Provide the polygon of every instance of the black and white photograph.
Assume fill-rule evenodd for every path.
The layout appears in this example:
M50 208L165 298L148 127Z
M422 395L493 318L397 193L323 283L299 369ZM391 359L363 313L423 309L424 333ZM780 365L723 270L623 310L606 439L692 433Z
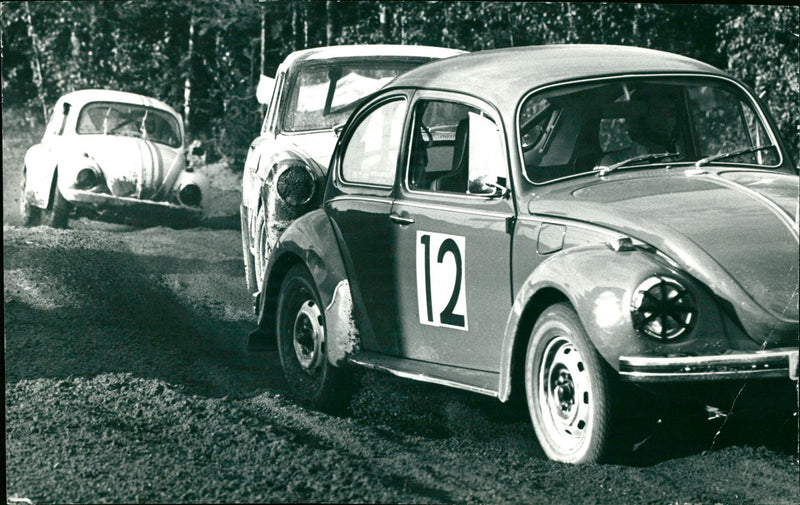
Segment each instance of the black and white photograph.
M800 358L800 7L794 4L343 0L2 0L1 7L5 487L7 505L86 503L343 503L690 505L795 505L800 502Z

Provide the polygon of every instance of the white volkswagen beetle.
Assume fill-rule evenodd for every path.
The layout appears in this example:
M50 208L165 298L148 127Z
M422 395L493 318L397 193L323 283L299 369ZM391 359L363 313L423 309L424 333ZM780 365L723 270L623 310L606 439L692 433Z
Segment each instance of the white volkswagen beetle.
M376 44L372 45L349 45L313 48L290 53L278 68L275 79L262 76L257 95L260 103L268 105L260 135L251 143L244 168L241 211L244 264L248 289L255 296L260 292L267 259L284 229L300 216L318 207L321 201L327 167L336 142L336 133L360 101L399 75L427 62L462 54L462 50L425 46Z
M68 93L57 101L41 142L31 147L25 155L21 186L21 217L26 226L39 224L44 216L47 225L65 228L72 207L81 207L100 212L112 212L132 217L157 217L191 223L200 221L208 194L208 183L204 175L194 172L186 163L183 121L181 116L166 103L146 96L120 91L89 89Z

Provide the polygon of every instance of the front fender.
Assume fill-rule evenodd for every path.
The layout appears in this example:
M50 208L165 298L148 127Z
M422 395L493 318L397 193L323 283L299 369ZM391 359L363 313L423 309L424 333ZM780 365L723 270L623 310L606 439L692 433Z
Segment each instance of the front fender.
M274 340L278 294L286 273L296 263L304 264L314 279L325 312L328 359L336 366L343 364L346 358L358 350L360 343L353 310L353 301L344 265L336 238L328 217L322 209L316 209L296 220L286 229L269 258L264 287L258 301L258 322L263 338Z
M172 192L177 193L186 185L194 184L200 189L201 197L201 207L204 215L208 215L210 198L210 185L208 179L204 174L197 172L187 172L186 170L182 170L177 177L172 187Z
M41 144L37 144L28 149L24 157L24 162L26 173L26 194L21 196L26 198L30 204L42 208L47 208L49 204L50 194L56 168L58 163L57 156L51 147Z
M603 243L567 249L546 259L529 275L517 293L506 325L502 351L499 396L504 401L508 399L511 391L512 369L515 357L524 352L536 318L548 304L565 299L573 306L594 346L607 363L618 371L620 355L678 354L683 353L707 354L724 352L727 347L727 338L722 316L712 294L700 283L685 273L677 270L655 253L638 249L631 251L614 251ZM640 283L654 275L662 275L674 278L686 286L693 294L698 307L697 323L692 331L677 342L662 342L639 335L634 329L630 309L633 292Z
M256 242L258 212L263 207L265 215L267 240L267 255L275 248L279 238L284 231L294 220L310 211L320 207L324 188L324 172L315 161L297 150L288 148L281 142L266 140L254 141L253 149L248 156L243 181L243 202L247 208L248 242L251 248L251 253L255 254L252 248ZM293 164L302 164L307 167L314 180L313 199L302 205L291 205L283 200L277 192L276 182L285 169Z

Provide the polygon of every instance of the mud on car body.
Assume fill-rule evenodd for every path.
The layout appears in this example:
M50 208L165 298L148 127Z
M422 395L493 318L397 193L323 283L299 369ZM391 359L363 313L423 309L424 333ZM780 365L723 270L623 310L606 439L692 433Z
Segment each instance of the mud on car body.
M21 214L25 225L38 224L44 215L53 226L66 226L69 212L74 207L141 217L159 216L191 223L201 219L208 194L208 183L204 175L192 171L186 163L183 122L181 116L168 105L156 99L136 94L110 90L88 89L68 93L57 100L41 142L26 151L21 188Z
M288 382L302 401L318 409L346 405L352 367L366 367L510 400L513 391L525 397L536 436L549 459L573 463L600 461L609 450L616 404L612 400L618 384L679 386L687 394L701 396L704 386L748 382L792 387L798 373L798 177L769 116L748 87L709 65L673 54L637 48L610 46L545 46L480 52L431 63L402 75L358 107L342 131L331 162L322 206L290 224L271 253L259 302L259 330L250 337L254 348L276 338Z
M329 161L336 141L337 128L341 128L359 101L398 75L426 62L463 53L459 50L422 46L380 45L346 45L310 49L293 52L279 66L274 79L263 76L257 94L260 102L268 105L260 134L250 145L244 168L241 214L242 240L247 286L251 293L258 294L269 255L280 235L293 220L320 205Z

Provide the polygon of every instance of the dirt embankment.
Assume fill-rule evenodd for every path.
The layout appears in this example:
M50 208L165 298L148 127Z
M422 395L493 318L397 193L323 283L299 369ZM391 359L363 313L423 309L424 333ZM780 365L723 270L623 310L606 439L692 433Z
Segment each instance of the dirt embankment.
M718 424L677 416L645 428L637 450L608 466L571 467L546 461L536 443L524 408L465 393L370 373L361 375L361 386L348 417L336 418L303 409L288 398L276 353L249 354L244 351L245 334L253 325L241 267L239 234L236 230L136 228L81 219L66 230L4 226L4 304L7 496L41 502L242 502L637 503L798 503L795 419L790 418L729 423L715 439Z

